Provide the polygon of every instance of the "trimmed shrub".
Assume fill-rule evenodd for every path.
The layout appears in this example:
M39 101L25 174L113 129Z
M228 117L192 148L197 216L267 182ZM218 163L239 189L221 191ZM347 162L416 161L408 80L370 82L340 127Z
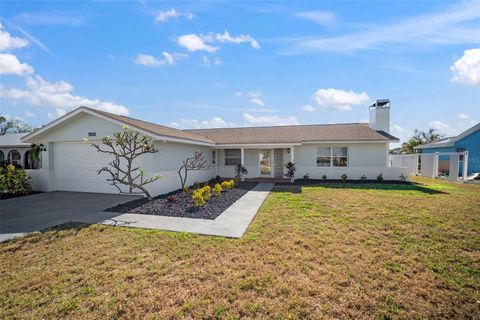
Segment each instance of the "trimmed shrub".
M384 180L383 175L383 173L380 173L377 177L377 181L383 181Z
M222 189L224 190L228 190L232 189L235 185L235 181L233 179L228 181L223 181L221 185Z
M325 174L322 176L322 180L325 181L328 179L326 175Z
M204 205L205 205L206 202L205 199L203 195L203 191L199 189L195 191L194 190L192 197L193 200L196 207L200 207Z
M216 195L220 194L222 192L222 188L220 184L218 183L216 183L213 189L213 194Z
M303 178L304 179L309 179L310 178L309 173L308 173L304 175Z
M345 182L347 179L348 178L346 174L342 174L341 177L342 182Z
M3 193L10 194L26 194L30 193L32 188L31 183L31 178L27 176L25 170L16 168L12 165L8 165L6 168L2 169L0 176L0 188Z
M209 185L207 185L200 189L201 191L202 189L202 194L205 200L208 200L211 196L211 189Z
M364 182L368 179L367 178L365 174L361 176L359 180L363 182Z

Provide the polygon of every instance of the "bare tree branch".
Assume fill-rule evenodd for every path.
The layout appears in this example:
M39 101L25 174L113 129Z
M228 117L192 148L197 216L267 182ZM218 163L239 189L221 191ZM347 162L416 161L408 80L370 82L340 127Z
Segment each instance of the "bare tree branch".
M131 193L136 189L140 190L143 193L151 200L151 195L144 186L161 178L160 176L151 177L144 179L145 173L138 167L132 168L134 160L143 154L154 153L158 152L153 143L151 138L146 136L140 136L140 132L134 130L130 130L125 126L123 131L115 133L113 139L105 136L102 140L102 144L90 143L92 147L99 152L112 155L115 158L107 164L111 167L104 167L98 170L98 174L107 173L111 177L106 179L122 193L124 193L119 185L124 185L128 187L128 192Z

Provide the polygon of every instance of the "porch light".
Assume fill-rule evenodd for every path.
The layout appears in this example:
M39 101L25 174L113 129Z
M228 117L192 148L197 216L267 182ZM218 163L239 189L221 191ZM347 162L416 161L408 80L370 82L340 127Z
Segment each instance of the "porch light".
M287 148L287 153L290 154L290 148Z

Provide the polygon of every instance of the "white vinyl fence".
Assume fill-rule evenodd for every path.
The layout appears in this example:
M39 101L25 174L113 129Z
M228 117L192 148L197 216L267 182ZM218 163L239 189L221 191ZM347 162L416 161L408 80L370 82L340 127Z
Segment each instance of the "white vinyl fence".
M457 181L460 179L464 181L467 176L468 168L468 152L446 152L444 153L430 153L406 155L390 155L390 166L393 167L407 168L409 175L420 175L425 177L438 178L446 178L452 181Z

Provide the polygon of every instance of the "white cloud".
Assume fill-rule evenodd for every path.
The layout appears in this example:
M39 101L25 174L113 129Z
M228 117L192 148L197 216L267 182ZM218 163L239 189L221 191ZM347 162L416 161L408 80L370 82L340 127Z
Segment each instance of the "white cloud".
M301 111L308 112L314 112L315 110L315 108L311 105L306 105L301 108L303 110Z
M60 117L61 117L66 114L66 111L63 109L56 108L55 111L56 112L51 112L47 113L48 118L52 119L56 119Z
M458 117L460 120L464 120L469 119L469 116L468 115L464 113L460 113L458 116Z
M265 102L263 101L261 92L248 92L247 95L249 98L251 103L263 107L265 106Z
M177 61L187 56L186 54L174 53L169 53L164 51L163 53L162 51L163 59L157 58L151 55L145 54L139 54L134 60L135 64L143 65L149 67L154 67L154 68L167 65L175 65Z
M200 51L206 51L212 53L219 49L216 47L211 46L204 42L204 40L199 36L195 34L188 34L186 35L180 36L178 39L178 44L186 49L191 52Z
M347 91L330 88L328 89L320 89L314 94L314 98L318 105L322 107L330 110L343 111L350 111L352 106L364 104L370 101L369 96L364 92L360 93L356 93L352 91Z
M172 126L181 129L188 129L186 128L192 129L213 128L217 128L232 127L237 126L233 123L230 123L219 117L214 117L209 120L204 120L190 119L182 118L177 122L173 122L169 124Z
M406 141L412 136L413 132L412 130L405 128L397 124L395 124L391 126L391 134L396 137L400 139L400 142L402 142Z
M9 32L4 31L3 25L2 25L0 21L0 51L8 51L14 49L22 48L28 46L29 43L27 39L11 36Z
M424 14L408 18L402 21L389 24L382 21L366 27L361 31L333 37L316 37L288 39L292 47L284 53L291 54L322 51L343 52L348 52L362 50L402 48L442 46L441 45L476 43L480 42L480 29L468 23L480 20L480 1L475 0L455 4L450 6L443 11Z
M36 117L35 116L35 114L34 114L28 110L26 110L25 113L26 116L30 118Z
M318 24L324 25L328 25L332 24L335 20L335 16L332 12L324 11L308 11L306 12L299 12L295 13L296 17L314 22Z
M480 87L480 48L476 49L464 50L464 55L451 66L450 69L454 74L450 81L452 81L468 85Z
M21 20L22 23L26 24L44 26L60 25L64 25L74 27L78 27L83 26L87 23L88 17L84 15L83 16L77 12L64 11L58 12L52 12L47 11L43 12L31 12L23 13L15 17L15 19Z
M235 96L239 97L243 95L243 93L239 91L236 91L235 94Z
M259 106L264 107L265 105L264 101L260 98L255 97L250 99L250 102Z
M282 117L277 115L267 116L254 116L247 113L243 113L243 117L246 122L250 125L255 126L265 126L288 125L298 125L299 123L296 117L292 116L288 116Z
M3 53L4 54L0 54L0 74L10 74L21 75L33 73L33 68L27 64L25 63L21 63L15 55Z
M179 12L172 8L172 9L167 10L165 11L159 12L155 19L155 23L163 23L172 18L183 17L188 18L186 19L191 19L195 16L191 13L185 13Z
M125 115L129 114L128 109L122 105L107 101L102 101L98 99L91 99L73 94L73 86L65 81L60 81L51 83L36 75L36 76L27 78L26 85L26 89L9 88L0 87L0 99L7 99L15 103L21 103L29 106L42 107L50 107L65 110L72 109L81 106L86 106L113 113Z
M218 33L215 35L215 39L220 42L223 43L233 43L237 44L244 43L250 43L251 46L256 49L260 49L260 46L256 39L249 35L247 35L231 36L229 32L225 30L223 34Z
M438 120L434 120L434 121L429 122L429 128L435 129L440 133L449 136L453 136L457 134L458 132L457 130L453 128L449 125L445 123Z

